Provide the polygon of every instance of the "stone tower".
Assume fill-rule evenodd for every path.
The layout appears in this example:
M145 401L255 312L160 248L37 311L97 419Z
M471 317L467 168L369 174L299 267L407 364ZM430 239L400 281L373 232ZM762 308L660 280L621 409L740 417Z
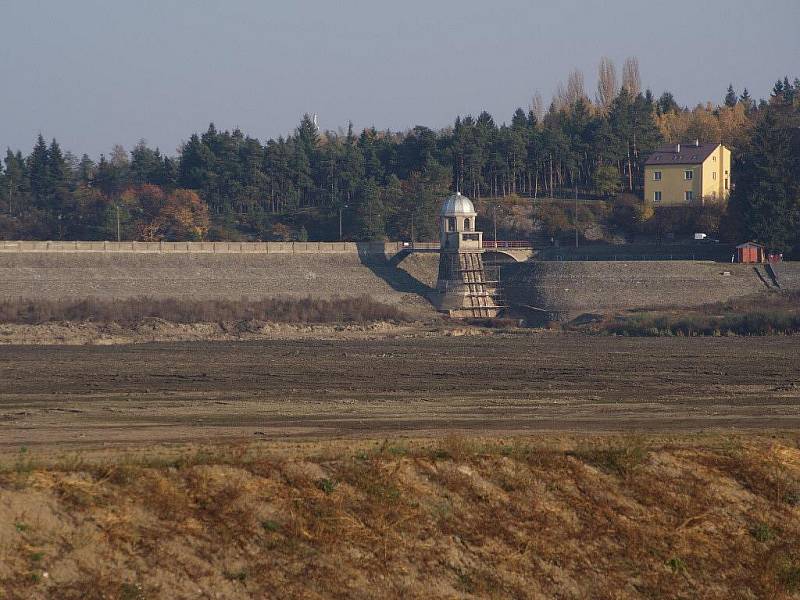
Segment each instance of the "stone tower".
M487 280L483 259L482 233L475 230L475 225L477 214L470 199L457 192L445 199L440 212L440 258L437 285L437 309L455 317L495 317L499 311L493 295L497 282Z

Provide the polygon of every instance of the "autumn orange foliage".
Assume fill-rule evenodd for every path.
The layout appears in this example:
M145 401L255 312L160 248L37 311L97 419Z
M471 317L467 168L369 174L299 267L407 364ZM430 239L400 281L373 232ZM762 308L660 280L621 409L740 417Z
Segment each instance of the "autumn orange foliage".
M143 241L173 240L177 241L192 240L203 240L208 232L210 221L207 205L193 190L178 189L168 194L158 186L146 184L135 188L130 188L121 195L120 202L135 219L137 235Z

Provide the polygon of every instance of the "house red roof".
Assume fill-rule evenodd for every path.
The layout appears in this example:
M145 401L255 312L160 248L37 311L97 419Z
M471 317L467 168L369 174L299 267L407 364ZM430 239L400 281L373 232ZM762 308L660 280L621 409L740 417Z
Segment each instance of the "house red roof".
M656 149L648 158L645 165L685 165L702 164L716 149L720 145L716 143L695 143L688 144L672 144Z

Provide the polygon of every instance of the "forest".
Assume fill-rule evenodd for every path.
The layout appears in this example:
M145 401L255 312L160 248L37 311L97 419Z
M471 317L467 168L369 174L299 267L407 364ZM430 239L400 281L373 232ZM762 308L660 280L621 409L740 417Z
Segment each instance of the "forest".
M476 200L484 218L486 206L501 207L507 215L524 214L524 219L502 221L501 234L519 236L547 235L554 239L577 228L587 240L598 227L604 232L594 238L624 240L640 235L682 233L702 225L726 241L758 240L779 251L790 252L800 245L800 79L778 79L768 98L756 101L745 88L739 94L731 85L718 101L687 108L668 91L657 97L642 89L637 60L627 59L618 78L614 62L604 58L598 67L597 87L590 96L580 71L572 72L547 106L537 93L526 109L518 108L507 122L498 123L488 112L457 117L452 126L437 130L419 125L403 133L377 129L320 131L311 115L304 115L292 134L263 142L238 130L220 131L212 123L205 132L191 135L173 157L142 141L129 151L118 145L96 160L64 150L56 140L39 135L30 154L8 148L0 169L0 239L103 240L323 240L436 239L435 214L442 197L457 189ZM733 192L727 205L687 209L681 214L651 207L642 197L644 161L658 145L697 139L723 143L733 151Z

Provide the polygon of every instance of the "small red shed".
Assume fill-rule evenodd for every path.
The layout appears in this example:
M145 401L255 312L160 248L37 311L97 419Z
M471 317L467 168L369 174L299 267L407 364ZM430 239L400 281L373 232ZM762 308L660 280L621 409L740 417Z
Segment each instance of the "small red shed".
M763 263L765 259L765 248L764 246L754 242L747 242L737 246L736 251L737 263Z

